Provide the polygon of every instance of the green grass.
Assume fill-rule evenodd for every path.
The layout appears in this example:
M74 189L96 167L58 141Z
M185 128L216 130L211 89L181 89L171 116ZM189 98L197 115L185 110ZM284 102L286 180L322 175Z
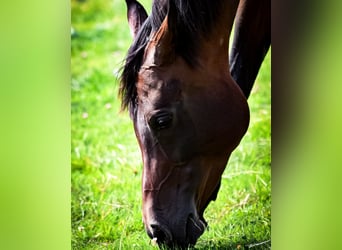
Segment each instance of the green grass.
M141 213L141 178L142 168L141 157L134 133L132 123L126 112L120 113L120 101L117 97L118 84L117 75L131 41L126 19L126 9L124 0L72 0L71 62L72 66L71 92L72 102L72 170L72 212L72 249L156 249L151 243L143 228ZM203 234L196 245L195 249L249 249L269 249L270 241L257 246L250 245L270 240L271 236L271 213L270 122L270 53L268 53L250 98L251 121L249 130L239 146L232 155L222 178L222 184L217 200L209 205L205 213L210 229ZM150 1L141 1L150 10Z

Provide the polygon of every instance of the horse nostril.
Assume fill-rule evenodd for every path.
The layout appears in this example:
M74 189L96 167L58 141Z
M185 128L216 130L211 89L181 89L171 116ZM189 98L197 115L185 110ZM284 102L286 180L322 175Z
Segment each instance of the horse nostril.
M150 225L151 231L153 238L157 238L157 243L163 243L171 240L171 236L169 232L165 229L163 229L160 225L154 224L152 224Z
M151 229L152 233L153 237L155 237L159 239L157 240L161 240L165 238L165 234L162 230L159 225L155 224L151 224L150 226L152 230Z

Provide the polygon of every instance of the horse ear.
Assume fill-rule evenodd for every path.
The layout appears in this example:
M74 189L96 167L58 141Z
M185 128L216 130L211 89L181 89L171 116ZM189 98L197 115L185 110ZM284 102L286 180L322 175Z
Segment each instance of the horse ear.
M134 39L135 37L139 31L142 25L148 16L145 9L144 8L140 3L135 0L126 0L127 10L127 17L131 34Z

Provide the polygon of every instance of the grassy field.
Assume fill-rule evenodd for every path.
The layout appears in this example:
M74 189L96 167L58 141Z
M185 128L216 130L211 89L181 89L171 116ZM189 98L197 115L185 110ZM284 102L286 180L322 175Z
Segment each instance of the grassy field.
M118 83L117 76L131 41L126 19L126 8L124 0L72 0L71 58L72 72L71 86L72 108L72 170L72 205L72 249L154 249L143 228L141 213L141 181L142 163L131 120L126 112L120 113L120 101L117 97ZM270 51L263 65L249 100L251 119L249 130L240 145L232 155L222 179L222 184L217 200L209 205L205 213L205 217L210 227L199 239L195 249L269 249L271 236L271 173L270 86ZM142 1L149 11L151 1Z

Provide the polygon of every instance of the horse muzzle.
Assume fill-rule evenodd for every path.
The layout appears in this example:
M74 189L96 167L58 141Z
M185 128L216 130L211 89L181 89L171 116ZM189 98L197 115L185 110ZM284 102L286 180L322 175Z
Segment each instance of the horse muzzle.
M168 223L163 223L152 221L148 224L145 224L145 228L147 233L151 239L155 240L160 247L165 246L171 249L177 248L184 249L194 245L199 237L202 235L206 227L205 223L192 214L190 214L186 220L177 221L175 217L173 222L172 220Z

